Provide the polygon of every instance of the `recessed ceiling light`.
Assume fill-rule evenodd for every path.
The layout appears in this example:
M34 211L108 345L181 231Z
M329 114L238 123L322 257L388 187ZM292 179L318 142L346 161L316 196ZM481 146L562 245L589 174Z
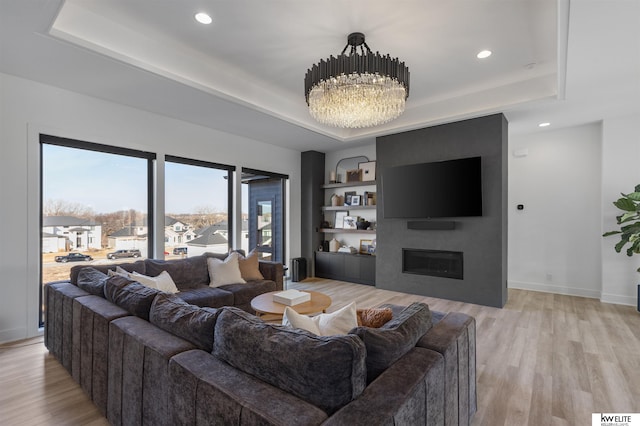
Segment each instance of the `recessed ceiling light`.
M489 50L482 50L477 54L477 58L480 59L484 59L489 57L493 53Z
M543 122L537 125L540 127L546 127L550 126L551 123L549 122Z
M212 18L206 13L202 12L195 14L195 18L199 23L204 24L208 24L212 23Z

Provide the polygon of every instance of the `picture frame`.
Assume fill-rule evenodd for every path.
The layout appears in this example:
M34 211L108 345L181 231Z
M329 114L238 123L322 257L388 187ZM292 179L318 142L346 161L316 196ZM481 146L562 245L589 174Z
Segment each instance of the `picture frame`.
M359 170L361 170L361 174L360 177L361 181L376 181L376 161L370 161L368 162L363 162L358 164Z
M351 200L352 196L356 195L356 191L346 191L344 194L344 205L346 206L350 206L351 204Z
M355 169L353 170L347 170L346 175L346 181L349 182L358 182L362 180L362 170L360 169Z
M374 254L371 252L372 246L375 251L375 246L373 246L373 240L367 239L361 239L360 242L359 254Z
M336 211L335 216L335 221L334 228L339 229L345 228L344 227L344 218L348 216L348 211Z
M361 204L361 198L363 198L359 195L353 195L351 196L350 205L353 206L360 206Z
M357 217L351 216L344 216L343 221L343 229L357 229Z

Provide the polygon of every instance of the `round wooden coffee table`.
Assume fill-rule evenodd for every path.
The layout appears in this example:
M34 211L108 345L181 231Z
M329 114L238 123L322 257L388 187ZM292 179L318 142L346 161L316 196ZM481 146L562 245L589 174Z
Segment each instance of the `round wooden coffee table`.
M274 302L273 295L281 291L274 291L259 295L251 300L251 306L255 311L257 316L266 321L281 319L283 315L286 305L280 303ZM332 301L330 297L324 294L318 292L302 290L311 294L310 301L291 306L290 307L300 314L305 314L324 313L329 306L331 305Z

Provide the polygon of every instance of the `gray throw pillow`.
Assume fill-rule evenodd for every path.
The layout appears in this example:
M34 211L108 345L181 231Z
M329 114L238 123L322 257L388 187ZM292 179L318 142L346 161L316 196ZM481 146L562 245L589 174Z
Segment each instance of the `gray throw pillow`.
M126 310L133 315L148 321L150 309L153 301L157 294L161 293L161 291L153 288L148 287L121 276L113 276L108 278L105 285L105 295L106 299Z
M214 328L215 323L218 313L218 309L212 308L202 308L187 303L177 296L161 293L156 296L151 307L149 318L150 322L160 328L186 340L203 350L211 352L213 348Z
M184 259L171 260L167 261L152 259L145 259L145 265L146 275L153 277L158 276L162 271L167 271L173 280L179 290L194 288L200 285L209 285L209 274L205 256L195 256Z
M77 286L82 289L93 295L99 296L105 298L104 290L105 284L109 277L107 275L92 267L83 267L79 272L77 278Z
M346 335L332 336L317 336L305 331L266 323L256 317L237 308L225 307L221 309L215 325L213 355L240 370L276 387L294 395L318 407L330 415L359 396L364 390L366 383L365 348L363 342L355 336Z
M431 313L427 304L419 303L413 303L407 307L395 317L380 328L356 327L348 333L360 336L366 347L367 355L366 359L367 369L367 383L370 383L395 362L415 346L418 341L432 326Z

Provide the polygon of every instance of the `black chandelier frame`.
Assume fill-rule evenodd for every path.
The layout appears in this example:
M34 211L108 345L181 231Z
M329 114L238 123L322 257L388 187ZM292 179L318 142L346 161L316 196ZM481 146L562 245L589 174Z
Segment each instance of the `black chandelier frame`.
M389 54L381 55L377 51L374 55L366 43L364 33L356 32L348 35L348 42L341 53L335 58L332 54L327 60L322 60L308 69L305 78L305 96L307 104L309 104L309 96L312 89L320 83L342 75L359 74L372 74L390 78L396 81L405 88L405 99L409 97L410 74L407 66L397 58L391 58ZM349 54L344 54L350 46ZM356 50L360 46L361 54Z

